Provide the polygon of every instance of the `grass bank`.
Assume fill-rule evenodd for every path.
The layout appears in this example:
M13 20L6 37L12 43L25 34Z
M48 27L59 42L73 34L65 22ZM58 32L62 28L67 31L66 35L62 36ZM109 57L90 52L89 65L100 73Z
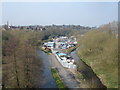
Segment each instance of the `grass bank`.
M94 30L96 31L91 31L85 34L84 37L79 37L79 42L78 40L79 47L78 54L82 59L85 63L89 65L97 75L99 77L103 84L109 88L117 88L118 86L118 40L115 35L114 33L113 35L113 33L109 31L110 32L102 32L98 30Z
M56 68L51 68L51 70L53 77L55 80L57 84L58 88L64 90L62 89L67 90L66 86L64 85L62 81L58 75L56 70L54 69Z

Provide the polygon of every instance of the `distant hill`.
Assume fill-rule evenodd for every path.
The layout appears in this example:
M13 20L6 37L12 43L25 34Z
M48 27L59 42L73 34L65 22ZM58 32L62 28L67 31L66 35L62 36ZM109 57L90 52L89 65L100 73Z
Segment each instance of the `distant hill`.
M61 29L59 30L63 29L76 30L80 30L87 29L87 30L92 28L94 27L87 27L79 25L48 25L50 26L45 26L46 29L59 29L57 30Z
M90 29L94 27L87 27L79 25L56 25L52 24L54 25L45 25L47 26L36 25L22 26L9 26L5 25L1 26L4 27L2 28L9 27L10 30L10 28L17 29L22 29L35 30L40 30L44 28L47 29L68 29L77 30Z

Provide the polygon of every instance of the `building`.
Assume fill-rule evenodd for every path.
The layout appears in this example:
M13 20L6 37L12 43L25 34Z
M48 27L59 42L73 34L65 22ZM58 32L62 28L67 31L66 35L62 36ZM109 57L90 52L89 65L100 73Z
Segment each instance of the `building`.
M54 48L55 48L55 43L53 42L48 42L43 44L45 45L43 46L47 46L46 47L51 49Z

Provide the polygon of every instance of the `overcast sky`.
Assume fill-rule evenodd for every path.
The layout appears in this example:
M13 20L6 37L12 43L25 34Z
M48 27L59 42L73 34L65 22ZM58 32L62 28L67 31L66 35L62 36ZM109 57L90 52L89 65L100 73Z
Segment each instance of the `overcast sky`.
M2 23L5 24L8 20L9 22L9 24L16 25L43 25L60 24L74 24L86 26L97 26L108 23L113 21L117 21L118 17L118 3L116 2L75 2L77 3L73 2L4 2L2 5Z

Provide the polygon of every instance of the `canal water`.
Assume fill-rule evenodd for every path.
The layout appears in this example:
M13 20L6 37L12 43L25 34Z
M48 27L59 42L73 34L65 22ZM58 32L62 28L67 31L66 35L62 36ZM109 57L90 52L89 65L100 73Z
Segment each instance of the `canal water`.
M106 88L106 85L105 87L97 76L93 71L91 67L90 67L79 58L77 54L77 50L76 50L72 52L71 53L72 58L73 57L77 64L79 64L80 69L79 67L78 71L81 72L86 81L88 82L89 86L93 87L94 88Z
M42 82L40 86L40 88L57 88L57 85L55 81L52 76L50 64L49 59L47 54L42 51L41 52L39 49L38 54L41 58L43 62L43 71L44 69L43 74L44 78L43 79L41 82Z

